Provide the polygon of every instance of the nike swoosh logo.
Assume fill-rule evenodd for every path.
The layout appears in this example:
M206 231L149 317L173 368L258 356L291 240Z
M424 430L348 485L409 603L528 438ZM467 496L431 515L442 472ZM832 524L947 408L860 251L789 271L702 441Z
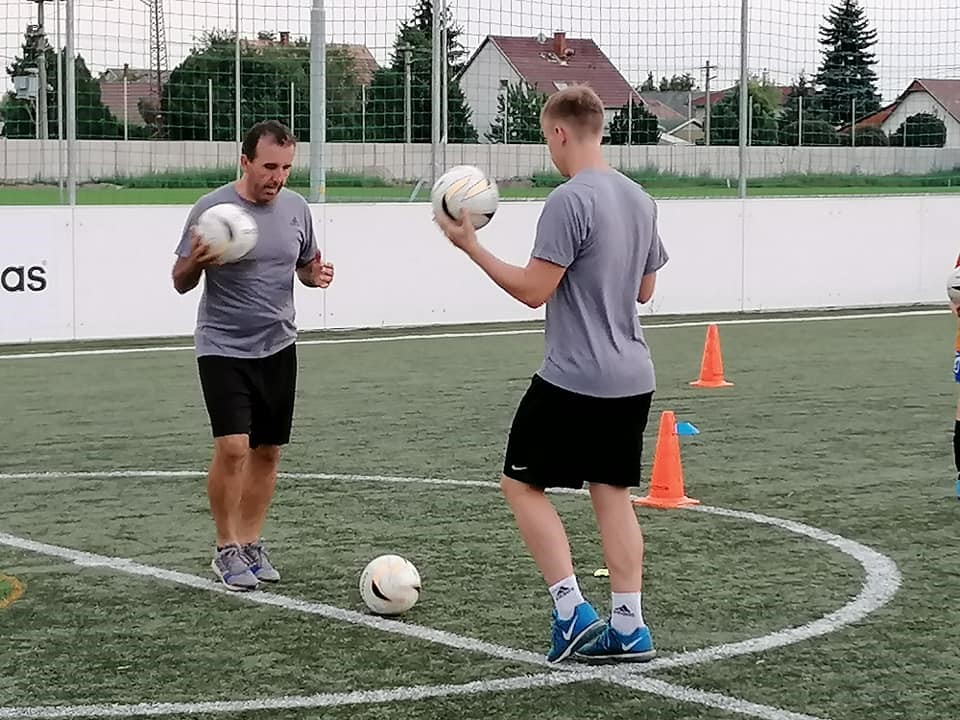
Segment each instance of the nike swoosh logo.
M632 650L637 644L641 642L642 638L638 638L629 643L621 643L622 650L626 652Z
M521 466L511 465L511 469L514 471L523 471L528 469L527 466Z
M564 640L569 641L572 637L576 623L576 618L573 618L570 623L569 627L561 633Z

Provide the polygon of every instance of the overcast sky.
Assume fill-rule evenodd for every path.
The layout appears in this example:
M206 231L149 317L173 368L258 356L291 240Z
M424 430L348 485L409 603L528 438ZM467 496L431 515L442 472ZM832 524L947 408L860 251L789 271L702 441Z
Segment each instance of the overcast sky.
M464 28L464 44L471 52L486 34L534 36L563 29L572 37L592 37L632 83L640 84L650 70L657 76L689 72L703 85L705 60L717 66L713 87L726 87L737 78L739 61L740 0L594 0L578 7L579 0L448 0L457 22ZM960 78L960 0L861 0L872 26L878 31L877 66L883 100L891 100L915 77ZM831 4L830 0L750 0L749 64L752 72L767 72L772 82L789 84L800 71L815 72L818 62L818 27ZM76 0L77 48L95 74L108 67L148 67L149 11L145 0ZM387 59L394 39L398 20L408 16L415 0L326 0L328 42L353 42L367 45L381 63ZM235 0L165 0L166 22L170 70L177 65L204 30L235 27ZM241 0L241 32L252 37L259 31L289 30L295 35L309 35L311 0ZM20 50L26 24L35 21L37 4L28 0L0 0L0 53L5 67ZM47 29L52 41L56 29L53 0L46 0ZM12 85L4 72L3 90ZM61 1L61 34L64 26L64 7Z

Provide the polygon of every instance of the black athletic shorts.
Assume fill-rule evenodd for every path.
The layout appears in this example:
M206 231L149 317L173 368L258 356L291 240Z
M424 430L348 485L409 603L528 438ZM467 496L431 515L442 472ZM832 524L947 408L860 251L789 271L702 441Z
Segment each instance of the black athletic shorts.
M200 380L214 438L234 434L249 434L250 448L262 445L285 445L290 441L296 389L297 369L296 345L293 344L270 356L254 359L217 356L202 356L197 358Z
M503 473L506 477L538 487L581 488L585 482L625 487L641 485L641 464L644 432L646 428L653 393L615 398L592 397L562 389L534 374L529 387L519 403L509 434L504 462Z

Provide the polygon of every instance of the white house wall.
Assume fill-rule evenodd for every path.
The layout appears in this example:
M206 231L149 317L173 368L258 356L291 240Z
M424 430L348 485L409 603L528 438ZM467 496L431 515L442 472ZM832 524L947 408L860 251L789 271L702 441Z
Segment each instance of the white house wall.
M461 88L472 111L472 119L479 136L480 142L487 142L485 136L496 116L498 95L500 91L500 80L507 80L512 86L520 81L519 76L492 42L487 42L480 51L460 79Z

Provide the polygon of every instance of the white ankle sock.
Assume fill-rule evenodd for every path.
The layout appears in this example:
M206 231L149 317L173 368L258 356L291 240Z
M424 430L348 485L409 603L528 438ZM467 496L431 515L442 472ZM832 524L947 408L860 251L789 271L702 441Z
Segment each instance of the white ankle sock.
M575 574L568 577L549 587L549 591L554 601L559 617L565 620L572 617L577 606L584 601Z
M641 599L641 593L620 593L612 592L612 603L611 626L621 634L629 635L645 624L642 616Z

